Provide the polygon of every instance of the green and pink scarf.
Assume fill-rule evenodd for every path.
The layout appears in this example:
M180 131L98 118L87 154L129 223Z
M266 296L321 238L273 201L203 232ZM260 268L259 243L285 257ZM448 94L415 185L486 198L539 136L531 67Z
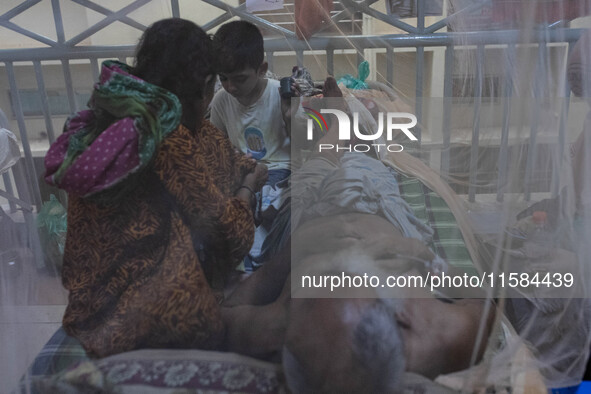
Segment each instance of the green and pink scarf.
M74 195L86 197L113 188L131 175L139 172L149 164L161 141L180 124L182 106L174 94L131 75L129 66L116 61L105 61L102 65L100 80L95 86L87 109L72 115L67 121L64 127L64 132L51 146L45 158L46 181Z

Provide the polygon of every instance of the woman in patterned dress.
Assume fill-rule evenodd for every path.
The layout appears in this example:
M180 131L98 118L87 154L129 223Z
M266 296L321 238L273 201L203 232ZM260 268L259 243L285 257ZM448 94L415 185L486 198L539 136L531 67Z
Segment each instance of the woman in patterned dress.
M212 277L223 278L245 257L253 241L254 227L251 204L254 194L266 181L266 167L235 151L226 136L203 118L213 94L215 67L210 39L203 30L191 22L180 19L167 19L155 23L144 34L138 46L134 68L112 60L103 63L99 82L95 85L88 109L73 115L66 123L63 133L51 147L46 156L46 181L68 191L68 226L62 275L63 284L69 291L69 301L63 321L66 332L80 340L89 354L100 357L139 348L192 348L217 349L222 346L225 330L220 308L211 286Z

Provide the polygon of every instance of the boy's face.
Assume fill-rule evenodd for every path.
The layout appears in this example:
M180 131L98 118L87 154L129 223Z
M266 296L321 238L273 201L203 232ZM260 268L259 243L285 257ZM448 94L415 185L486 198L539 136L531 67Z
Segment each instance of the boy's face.
M240 99L248 98L255 90L259 79L263 77L266 71L265 62L261 66L256 69L249 67L247 67L241 70L227 73L219 73L220 82L225 90L235 98Z

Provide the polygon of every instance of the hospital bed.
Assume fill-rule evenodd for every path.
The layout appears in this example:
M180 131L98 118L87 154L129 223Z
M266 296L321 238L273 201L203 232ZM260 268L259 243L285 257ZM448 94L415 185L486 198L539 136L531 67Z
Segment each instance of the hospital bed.
M420 121L416 131L420 141L413 153L448 182L458 197L457 205L472 214L479 201L494 207L491 216L505 215L505 225L509 216L503 203L520 197L512 208L525 206L541 197L556 197L560 191L559 175L564 165L562 160L543 161L544 175L550 182L537 183L543 147L539 142L545 138L561 158L569 142L567 122L570 93L566 82L551 85L566 96L556 111L556 133L548 137L543 123L529 122L516 135L512 122L519 87L515 82L522 67L516 60L522 48L533 48L532 66L530 70L538 81L552 81L553 64L563 62L582 30L560 23L537 30L526 42L519 30L454 32L444 31L455 17L451 14L430 24L419 6L415 23L411 24L371 7L376 1L342 1L331 15L334 23L347 21L355 14L386 24L390 32L346 35L317 35L306 41L297 40L292 32L269 21L269 15L247 13L245 4L234 5L220 0L208 0L201 2L219 10L220 15L202 24L208 32L235 16L251 21L268 33L265 40L266 57L272 71L282 74L294 64L314 69L316 78L347 72L355 75L357 65L367 59L373 64L371 87L406 102ZM6 88L12 129L18 131L23 154L23 173L14 176L28 186L29 193L7 190L12 183L5 177L7 203L13 211L19 204L30 219L43 203L36 164L48 144L55 140L57 124L63 123L66 114L84 108L86 96L78 91L80 74L96 79L101 59L114 58L126 61L133 55L133 42L122 45L85 45L96 32L116 21L139 30L146 26L129 14L154 1L136 1L116 12L87 0L71 1L105 17L74 36L67 36L60 1L51 1L50 9L57 36L53 39L14 24L12 20L40 2L34 0L23 2L0 15L0 25L37 42L40 47L0 49L0 59L4 72L2 82ZM63 390L102 384L110 389L114 385L138 392L165 392L174 388L255 392L280 392L284 390L282 376L277 366L234 355L194 351L143 351L127 353L100 361L89 361L79 344L59 330L36 358L23 381L22 390L55 384ZM476 272L484 267L475 267L455 217L447 203L425 183L411 177L402 181L404 196L417 214L435 229L437 236L432 247L460 268ZM511 382L527 383L512 389L538 387L541 378L535 370L524 367L532 355L524 348L511 356ZM53 100L53 90L47 88L49 71L63 81L58 92L62 100L57 105ZM186 17L179 0L167 2L171 16ZM457 133L456 107L468 115L463 134ZM494 106L498 119L492 132L485 119L488 106ZM492 79L486 66L489 56L497 57L501 66ZM456 55L470 50L470 60L462 68ZM44 142L32 141L38 128L43 128L47 136ZM400 77L404 59L410 59L412 71ZM503 338L510 338L516 334L507 322L503 327ZM515 162L522 166L517 187L512 166ZM514 162L515 150L528 152ZM541 101L544 92L536 92L531 99ZM468 92L456 92L457 85L468 86ZM342 59L352 59L348 68L342 68ZM400 78L409 80L407 87L400 88ZM451 378L446 381L449 387L455 387Z

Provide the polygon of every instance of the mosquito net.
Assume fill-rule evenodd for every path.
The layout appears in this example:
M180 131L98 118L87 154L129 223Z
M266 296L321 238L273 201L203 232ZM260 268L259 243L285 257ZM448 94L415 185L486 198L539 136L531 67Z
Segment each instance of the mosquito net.
M0 4L0 209L0 386L25 392L65 392L91 388L107 390L186 388L251 392L349 390L385 392L423 387L426 392L540 392L551 389L575 392L585 374L591 337L589 297L591 241L591 7L587 1L431 0L247 0L73 1L14 1ZM98 92L113 86L115 73L133 72L135 49L142 32L158 20L173 17L191 20L212 36L227 22L242 20L254 24L263 35L266 67L255 70L269 79L268 85L291 100L290 120L282 119L279 95L261 114L276 113L287 142L272 142L254 111L234 136L229 125L233 78L218 49L195 59L180 53L159 64L163 69L181 57L200 65L188 80L211 64L221 75L214 101L204 116L224 131L237 149L269 165L269 182L263 184L245 237L240 216L232 217L235 207L210 215L196 206L198 221L178 207L198 197L187 178L163 192L174 175L163 175L155 187L147 177L129 176L116 194L100 192L96 210L64 184L70 170L52 174L51 162L59 153L62 131L78 131L73 113L99 106ZM231 359L235 370L220 372L229 361L221 356L189 355L178 368L164 365L181 353L152 354L150 360L125 354L135 348L222 349L213 335L198 343L183 337L167 338L167 324L180 328L196 310L216 317L247 291L213 297L206 308L200 305L202 287L220 289L241 277L240 287L256 276L252 287L273 289L260 305L289 305L282 314L238 314L235 319L262 332L280 321L284 330L271 358L260 349L235 351L280 365L264 390L260 378L231 375L264 367L249 359ZM133 141L139 162L129 174L146 174L154 168L160 147L179 123L187 121L185 96L207 88L194 85L173 88L157 80L180 97L180 101L154 89L145 90L145 108L158 108L158 127L138 115L119 115L123 95L109 104L110 121L132 119L150 134ZM212 187L231 198L249 195L253 186L241 187L225 169L223 148L207 150L204 144L185 145L207 158ZM145 242L131 249L118 226L145 201L154 217L171 217L168 229L187 228L191 233L157 233L154 222L138 223L132 233ZM176 256L168 239L194 237ZM136 283L149 283L155 271L164 276L132 298ZM202 322L185 324L193 332L221 330ZM95 357L122 353L125 364L112 364ZM266 268L277 261L287 261L277 278ZM186 270L181 265L192 255L201 263ZM82 150L89 148L106 129L95 125L97 133ZM228 272L215 267L226 259L234 264ZM285 166L268 158L286 154ZM225 220L223 230L206 223ZM160 243L166 252L153 258ZM76 153L71 168L85 155ZM176 126L165 132L165 119ZM239 334L240 345L252 338ZM155 329L151 321L167 321Z

